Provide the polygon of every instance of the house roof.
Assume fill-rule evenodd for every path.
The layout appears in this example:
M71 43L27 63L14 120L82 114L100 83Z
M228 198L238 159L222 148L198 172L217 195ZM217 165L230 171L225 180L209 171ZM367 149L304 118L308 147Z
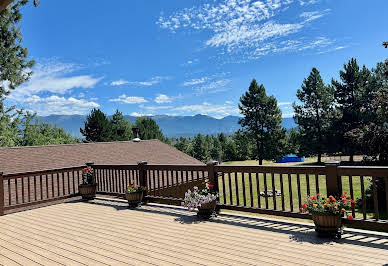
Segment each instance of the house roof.
M87 162L93 162L96 164L136 164L140 161L146 161L150 164L204 164L192 157L178 150L173 147L158 140L143 140L139 142L128 141L112 142L88 143L71 144L40 146L15 147L7 148L0 148L0 172L7 174L20 173L34 171L56 169L61 168L82 166Z

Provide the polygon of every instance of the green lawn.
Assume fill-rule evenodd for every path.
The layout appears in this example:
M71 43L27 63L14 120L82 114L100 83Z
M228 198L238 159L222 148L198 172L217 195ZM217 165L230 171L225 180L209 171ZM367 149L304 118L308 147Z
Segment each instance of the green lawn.
M273 197L258 197L259 191L265 191L265 181L267 184L267 191L272 190L272 178L271 174L260 174L253 173L250 178L248 173L245 173L243 177L241 172L237 174L238 198L236 192L236 174L231 172L230 176L225 172L224 176L219 178L220 202L223 203L236 205L239 199L239 205L245 206L249 206L273 209L282 210L282 196L276 196L274 201ZM307 185L309 182L309 194L314 196L317 192L316 187L316 179L315 175L311 175L299 174L300 191L300 195L297 187L298 179L297 174L292 174L288 176L283 174L284 209L289 210L298 211L300 207L306 200L308 196L308 189ZM361 192L360 177L352 177L353 189L353 195L354 201L361 197ZM326 178L322 175L318 176L319 193L326 196ZM349 177L342 177L342 182L343 190L350 195ZM257 161L240 161L236 162L228 162L224 164L243 165L258 165ZM274 174L273 178L274 180L275 189L281 191L281 178L279 174ZM265 160L264 165L296 165L301 163L277 164ZM365 186L365 190L371 182L370 178L364 178ZM362 216L362 210L356 210L355 216L361 218ZM307 158L307 162L312 162L316 160L315 158ZM367 218L373 218L373 213L368 213ZM245 203L244 200L244 189L243 182L245 185ZM259 189L257 189L257 183L259 183ZM291 194L289 188L291 183ZM222 190L225 185L225 191ZM275 202L276 208L273 207ZM292 205L290 200L292 197ZM252 194L250 187L252 187ZM230 188L232 193L230 195Z

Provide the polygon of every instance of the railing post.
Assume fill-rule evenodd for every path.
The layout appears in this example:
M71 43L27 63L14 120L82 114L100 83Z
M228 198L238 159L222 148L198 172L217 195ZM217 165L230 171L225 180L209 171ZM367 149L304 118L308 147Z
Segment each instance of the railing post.
M217 172L215 172L214 166L218 165L218 161L209 161L207 164L208 178L211 184L212 183L214 185L213 190L218 193L219 193L218 175ZM219 213L220 209L220 208L218 205L216 208L216 213ZM218 195L217 201L219 201L219 197Z
M140 161L136 164L138 164L139 174L139 185L142 186L146 187L147 183L147 178L146 169L145 171L144 166L148 164L147 161ZM145 200L145 196L147 196L147 188L145 192L144 191L143 203Z
M3 172L0 172L0 216L3 216L4 214L4 185L3 176Z
M339 196L341 192L341 181L338 177L337 168L340 164L340 162L338 161L329 161L325 163L326 171L326 180L327 192L327 196L331 195L335 197Z

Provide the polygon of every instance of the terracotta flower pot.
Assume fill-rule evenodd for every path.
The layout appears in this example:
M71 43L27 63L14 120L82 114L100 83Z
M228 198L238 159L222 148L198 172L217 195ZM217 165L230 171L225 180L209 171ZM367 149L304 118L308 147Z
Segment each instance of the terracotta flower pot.
M203 218L210 218L213 213L215 212L215 208L216 208L217 203L215 200L208 203L203 204L199 207L198 208L198 214L197 212L198 217Z
M80 184L79 187L79 193L82 197L82 199L87 200L91 200L95 198L96 194L96 192L97 184Z
M124 197L127 200L130 207L135 207L139 206L142 201L143 197L143 192L135 192L131 193L126 193Z
M341 230L342 224L341 215L339 214L335 215L337 214L319 213L316 212L312 213L312 218L314 222L315 226L315 230L318 234L323 235L335 235L338 237L342 236L341 235Z

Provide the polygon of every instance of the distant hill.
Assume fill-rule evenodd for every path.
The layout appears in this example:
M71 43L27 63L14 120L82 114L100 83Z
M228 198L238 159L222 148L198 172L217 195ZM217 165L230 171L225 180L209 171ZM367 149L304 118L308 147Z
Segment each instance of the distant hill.
M194 116L172 116L164 115L150 116L155 120L162 130L165 135L169 137L177 137L181 136L192 137L198 133L207 134L215 134L219 133L232 134L240 128L238 121L239 117L235 116L229 116L219 119L209 116L199 114ZM80 115L52 115L46 116L37 117L42 121L48 122L53 125L55 124L62 127L73 135L80 137L81 135L79 129L84 126L84 123L86 116ZM283 125L287 130L296 126L292 118L283 118ZM133 123L137 118L133 116L125 115L125 118Z

